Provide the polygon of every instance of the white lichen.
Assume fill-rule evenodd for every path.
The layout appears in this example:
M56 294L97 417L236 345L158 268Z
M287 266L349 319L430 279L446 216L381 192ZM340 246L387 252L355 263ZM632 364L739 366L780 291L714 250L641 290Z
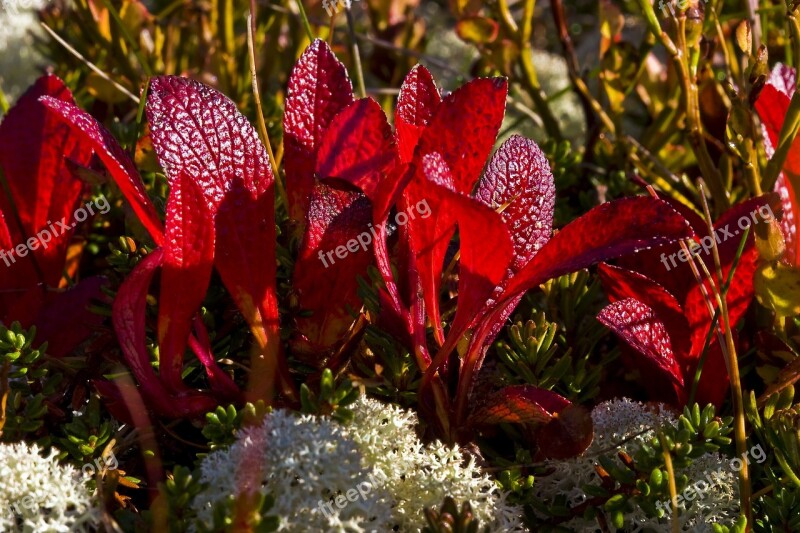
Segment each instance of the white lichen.
M386 486L390 488L394 503L393 515L403 531L417 531L424 524L423 509L439 507L447 495L459 502L469 501L475 514L483 524L490 525L493 531L519 531L522 527L520 523L521 510L506 503L505 496L497 487L494 481L477 466L475 458L471 456L466 460L458 448L449 447L437 441L425 447L415 434L418 421L416 414L391 404L386 404L363 397L355 406L355 420L350 429L350 435L357 442L366 462L379 470L387 477Z
M234 495L256 490L273 496L276 502L267 514L279 517L281 531L389 531L396 527L401 531L420 531L424 524L423 508L439 507L448 494L459 502L469 501L475 514L495 531L521 531L521 510L509 505L490 477L481 471L473 458L466 459L459 450L437 443L426 446L416 436L417 415L398 407L363 398L354 403L354 422L345 426L325 417L316 417L277 410L267 415L261 426L244 431L229 449L212 453L201 462L201 480L207 487L192 503L193 509L206 526L211 526L214 507Z
M89 531L95 522L96 515L90 494L79 471L68 465L60 465L57 461L58 450L52 449L48 455L43 455L39 447L22 442L13 444L0 444L0 530L5 532L44 533Z
M677 424L677 419L663 406L649 406L626 399L603 402L593 409L594 439L589 448L579 457L563 460L552 460L545 462L548 474L536 477L534 488L536 497L543 502L551 502L560 497L566 498L567 505L572 508L590 499L581 487L587 485L600 486L601 480L595 469L599 455L614 456L620 449L632 456L641 444L654 436L654 429L667 424ZM710 531L710 524L715 522L728 525L732 524L738 516L737 507L737 487L736 474L732 471L728 459L717 453L707 453L692 461L689 467L676 470L676 476L686 475L690 485L705 480L710 484L709 489L701 498L697 498L680 510L679 521L682 531ZM625 515L625 531L636 532L670 533L672 526L669 516L660 519L648 517L642 509L635 505L633 511ZM601 531L596 522L577 517L560 525L574 531L584 533Z
M257 489L276 498L268 514L279 518L281 531L359 531L386 530L391 512L387 497L381 487L370 486L364 497L341 508L335 504L335 496L346 495L349 489L367 488L363 483L370 483L370 470L364 467L358 447L346 434L343 428L330 419L296 414L283 410L276 410L266 416L262 425L243 431L231 448L209 454L201 463L201 481L208 486L194 501L192 506L200 520L210 529L213 525L214 507L230 498Z

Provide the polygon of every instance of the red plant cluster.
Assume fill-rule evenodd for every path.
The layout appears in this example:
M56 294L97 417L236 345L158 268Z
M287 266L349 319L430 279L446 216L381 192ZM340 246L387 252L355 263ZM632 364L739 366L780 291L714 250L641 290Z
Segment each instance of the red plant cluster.
M526 386L504 388L474 406L470 397L488 348L525 292L552 278L601 262L676 242L703 230L693 217L650 195L603 203L553 235L554 182L547 160L533 141L514 135L491 155L505 111L507 83L504 79L476 79L443 98L429 72L421 65L410 71L402 86L392 128L376 100L355 98L345 69L323 41L315 40L303 54L290 77L284 124L286 186L291 228L302 240L291 285L304 316L296 317L289 345L294 353L321 366L346 336L361 303L356 288L371 264L381 273L379 325L406 344L424 375L421 392L423 412L443 436L460 440L475 426L503 421L549 421L570 403L556 394ZM276 274L275 179L265 150L254 129L228 98L197 81L170 76L152 78L145 103L153 147L171 188L162 223L133 162L106 129L72 102L62 85L51 77L39 82L2 124L5 135L17 119L37 150L23 168L12 148L0 153L23 230L8 222L14 208L0 202L5 221L0 240L7 248L31 234L47 220L73 209L83 190L68 168L94 165L92 154L104 165L156 246L122 282L113 305L113 323L125 360L150 407L160 416L193 417L224 401L297 397L280 336ZM214 268L249 325L257 347L245 393L217 365L199 312ZM601 268L613 300L642 296L624 312L666 316L651 334L663 353L656 358L635 334L622 333L677 384L690 356L669 357L663 332L677 326L681 306L697 306L695 291L675 291L673 300L641 275L626 283L618 269ZM46 268L17 267L23 278L0 272L0 289L39 290L58 286L69 237L64 235L58 246L36 256ZM159 362L156 372L147 349L146 299L158 268L160 275L157 339ZM344 245L369 228L374 230L370 253L352 253L330 265L322 265L318 254ZM442 320L443 289L456 238L457 303L452 321ZM182 381L186 348L198 358L208 377L209 390L193 390ZM393 211L408 212L423 201L430 207L430 217L412 217L390 238L386 223ZM24 316L35 323L37 312L22 313L3 299L3 320ZM97 384L104 396L115 396L115 386L107 382ZM689 353L688 344L673 340L672 353ZM613 318L605 319L617 332L626 318ZM689 324L700 332L705 325L690 315Z
M372 223L379 231L374 247L375 259L383 279L381 322L406 342L425 377L422 384L423 408L442 434L456 440L473 425L512 419L516 421L547 420L569 403L558 395L531 387L517 387L499 391L470 416L470 396L487 349L525 292L549 279L602 261L690 236L687 221L665 202L649 197L629 198L601 205L551 236L555 193L552 175L545 157L533 141L514 136L503 144L486 165L504 116L507 85L503 79L476 79L442 99L430 73L422 66L415 67L403 83L397 105L394 134L378 104L366 98L347 105L349 93L338 98L329 87L345 87L346 72L321 40L314 42L299 63L313 61L328 66L309 75L307 69L296 70L289 85L308 91L295 102L313 102L322 109L329 109L335 100L342 109L326 128L315 157L317 179L335 186L347 183L368 198L372 207ZM450 242L458 231L458 298L455 315L446 332L439 312L445 260ZM402 212L418 202L427 201L433 215L408 221L394 248L386 240L386 222L393 206ZM433 327L433 346L428 343L426 327ZM455 374L457 384L454 391L448 386ZM294 112L288 101L287 116Z

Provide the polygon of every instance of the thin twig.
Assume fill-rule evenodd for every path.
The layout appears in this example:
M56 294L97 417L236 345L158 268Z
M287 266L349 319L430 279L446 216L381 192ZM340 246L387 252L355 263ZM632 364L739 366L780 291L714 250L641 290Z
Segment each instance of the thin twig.
M366 98L366 93L365 84L358 43L355 32L355 26L352 13L350 9L345 9L345 13L347 22L348 32L351 44L352 59L355 67L355 75L358 92L361 98Z
M251 12L247 18L247 23L248 27L247 34L248 51L252 83L252 88L257 114L257 121L260 134L266 149L272 170L278 193L285 207L288 209L288 198L279 172L279 168L275 159L265 122L261 100L257 74L257 69L254 46L255 26L255 0L250 1Z
M303 5L301 0L296 0L296 4L298 8L300 17L309 41L313 43L314 37L313 32L310 25L309 20L307 16Z
M82 55L64 40L44 22L40 22L41 26L46 30L48 34L78 59L83 62L94 72L113 85L118 90L127 96L138 105L141 100L124 87L114 80L112 79L100 69Z
M525 0L523 15L522 27L518 34L518 44L520 48L519 61L522 72L522 81L529 93L543 122L548 135L556 140L562 140L563 136L558 121L552 112L539 82L533 60L533 52L531 44L532 22L534 14L535 0Z
M728 309L727 300L718 296L719 304L722 315L722 325L725 329L724 336L727 348L728 366L734 410L734 429L737 453L740 458L744 458L747 452L744 406L741 381L739 371L737 355L732 333L733 324L731 324ZM746 517L749 530L752 523L751 486L747 461L742 461L742 467L739 471L740 485L740 498L741 506ZM721 264L716 239L712 239L712 248L714 261L717 269L720 286L723 282ZM703 206L707 224L713 233L713 225L708 205L705 199L705 192L702 182L699 187L703 201Z
M665 437L662 432L659 431L659 440L662 446L662 451L668 476L668 483L671 503L673 513L671 522L672 532L677 533L680 531L680 524L678 516L677 489L675 474L670 452L667 446Z

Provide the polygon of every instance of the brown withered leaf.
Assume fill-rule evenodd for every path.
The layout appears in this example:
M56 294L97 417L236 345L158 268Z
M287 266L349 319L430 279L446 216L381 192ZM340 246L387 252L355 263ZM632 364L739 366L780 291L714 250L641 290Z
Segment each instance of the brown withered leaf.
M580 455L588 448L592 441L594 435L592 418L589 410L580 405L573 404L554 415L553 419L539 430L537 436L537 442L539 446L539 454L542 458L563 460Z

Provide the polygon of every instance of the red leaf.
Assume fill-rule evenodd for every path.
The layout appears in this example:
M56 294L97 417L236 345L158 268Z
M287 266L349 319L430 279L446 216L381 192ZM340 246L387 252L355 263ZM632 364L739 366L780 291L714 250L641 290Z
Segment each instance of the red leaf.
M298 332L305 338L295 344L295 350L308 355L319 355L339 341L344 335L353 321L351 313L362 307L357 292L359 276L367 278L367 268L373 261L371 246L375 231L371 223L372 210L369 202L363 194L336 190L319 183L313 190L304 241L294 269L293 286L297 293L300 310L311 312L311 317L297 319Z
M682 307L678 300L662 286L641 274L606 264L601 264L598 269L598 273L609 300L613 303L620 300L634 299L649 307L664 325L669 336L677 359L683 367L691 362L691 337L685 333L690 330Z
M555 188L548 161L534 141L515 135L508 139L495 153L478 185L474 197L496 211L501 211L502 218L511 235L514 248L514 258L510 268L510 275L516 274L549 240L552 234L553 213L555 202Z
M73 232L70 225L83 188L82 182L73 176L67 166L65 158L69 157L81 164L88 164L91 157L91 147L81 139L72 135L56 114L49 110L38 101L40 97L48 96L67 105L73 102L71 93L55 75L44 75L26 92L0 123L0 163L11 198L0 190L0 210L4 215L8 233L8 241L0 234L0 243L10 254L4 262L14 261L0 270L0 286L7 290L12 288L29 288L41 282L50 287L57 287L62 276L67 248ZM53 233L47 228L58 221L64 221L69 227L52 235L47 243L36 237L39 232ZM30 239L37 243L26 252L27 258L10 250L14 247Z
M182 174L171 180L170 196L167 203L166 224L165 258L161 278L161 295L158 324L160 353L163 363L160 368L162 378L168 387L174 389L179 388L183 369L183 357L193 318L203 301L210 278L214 256L215 233L211 216L201 192L191 178Z
M657 245L675 241L690 236L690 230L684 218L663 201L648 197L635 197L622 199L600 205L569 224L553 237L521 271L511 279L501 299L507 300L549 279L590 266L595 263L628 254Z
M484 207L469 198L448 190L445 194L450 198L444 209L455 213L459 230L460 257L459 266L458 305L448 336L458 340L469 326L505 276L513 257L512 241L499 215L494 211ZM487 246L487 242L493 242L492 246Z
M401 87L397 102L395 117L395 125L397 142L399 147L401 160L406 163L412 160L419 139L424 129L430 122L441 101L441 97L431 74L423 65L416 65L407 75Z
M773 70L767 84L762 90L755 104L755 108L761 118L764 141L768 158L773 157L790 103L796 89L796 74L793 68L778 64ZM784 213L781 225L786 237L787 252L785 259L795 265L800 255L800 240L797 236L798 217L800 213L795 190L797 182L800 177L800 137L797 137L790 149L784 168L775 185L775 191L780 194Z
M603 309L597 317L599 321L605 325L645 357L648 362L656 366L662 373L681 388L684 384L683 373L673 353L671 341L664 324L651 308L639 301L632 298L628 298L613 303Z
M289 198L290 218L299 224L303 224L314 182L314 173L317 151L324 132L337 114L353 102L352 87L345 68L332 52L326 42L316 38L308 47L295 65L288 83L284 120L284 134L286 185Z
M573 404L566 407L549 422L539 429L536 435L536 442L539 446L537 460L541 457L549 459L563 460L579 456L591 445L594 435L593 422L590 411L581 405Z
M469 418L469 425L479 426L503 423L546 423L553 419L555 415L571 404L567 399L553 392L528 385L516 385L507 387L489 395L482 404L473 411Z
M156 268L162 263L164 255L160 248L147 256L128 276L120 287L114 302L112 313L112 321L125 359L149 404L160 414L171 417L186 417L199 415L213 409L217 403L210 397L184 388L177 394L168 393L154 371L147 352L145 322L147 292Z
M171 76L153 78L148 96L147 109L154 149L172 185L178 180L190 180L198 187L209 213L213 218L216 235L214 263L225 285L262 346L267 350L263 358L255 359L266 366L262 369L252 369L253 379L263 379L265 374L273 375L282 360L278 351L278 316L276 290L276 275L273 177L265 150L254 130L232 101L217 91L194 80ZM194 273L194 289L205 294L204 274ZM205 251L191 266L200 269L205 269ZM162 286L162 295L177 290L190 290L189 286L175 288Z
M694 290L697 285L688 261L682 261L680 257L689 258L681 252L680 243L674 242L662 246L649 249L621 259L620 266L639 272L663 286L684 305L690 290ZM739 204L726 212L714 223L714 233L720 253L723 267L726 273L738 249L743 231L738 225L740 217L748 217L771 200L775 194L768 194ZM672 204L690 224L693 240L701 245L705 245L705 249L699 249L697 257L703 261L710 272L715 272L715 268L707 225L701 217L689 209ZM751 249L753 240L752 231L746 249Z
M55 293L50 297L39 315L34 322L38 328L37 341L48 342L47 354L54 357L62 357L67 355L81 343L90 337L104 322L103 316L90 310L89 306L94 302L108 301L107 297L103 294L102 289L107 283L106 279L98 276L84 279L79 283L67 290Z
M788 111L790 101L794 94L796 86L796 74L792 68L779 64L774 68L768 81L761 91L755 103L755 108L761 119L765 135L765 141L767 145L768 156L772 157L774 150L777 146L781 129ZM795 140L783 168L796 175L800 174L800 154L797 149L800 145L800 138Z
M119 145L110 132L90 115L73 104L45 96L39 100L60 116L70 127L73 134L89 144L108 170L122 193L131 205L136 214L157 245L161 245L163 238L163 228L154 207L148 198L141 177L127 154Z
M374 99L361 99L346 108L334 118L324 135L320 144L317 157L316 171L319 178L343 182L360 190L370 198L374 198L379 183L390 165L394 164L397 156L393 141L391 129L379 104Z
M467 194L471 193L479 177L493 146L504 116L507 91L507 80L499 78L474 80L461 87L442 100L430 122L421 135L414 160L420 163L426 155L436 152L440 154L452 174L455 190Z
M511 258L511 242L500 215L471 198L449 189L453 179L445 163L438 153L430 153L422 159L422 167L418 170L405 192L405 198L401 208L403 213L426 212L428 216L407 216L411 250L415 256L427 312L433 324L439 343L444 342L439 310L439 296L445 253L458 225L461 229L461 250L458 309L451 333L459 336L480 307L484 304L504 275ZM490 248L485 245L490 240L495 244ZM419 205L424 205L427 209L420 209Z
M0 166L8 194L0 190L0 258L5 264L0 266L0 320L6 322L19 321L26 327L35 324L40 326L39 341L52 340L51 354L59 356L68 352L87 337L92 329L82 327L82 323L97 322L96 317L83 309L85 290L92 283L84 284L71 293L74 301L47 290L58 288L63 275L67 250L73 231L73 216L83 189L82 182L71 174L66 158L78 164L88 165L93 153L87 141L73 135L57 114L38 102L40 98L47 97L66 105L72 105L72 96L61 80L50 74L38 79L7 114L0 125ZM72 318L72 327L62 328Z

